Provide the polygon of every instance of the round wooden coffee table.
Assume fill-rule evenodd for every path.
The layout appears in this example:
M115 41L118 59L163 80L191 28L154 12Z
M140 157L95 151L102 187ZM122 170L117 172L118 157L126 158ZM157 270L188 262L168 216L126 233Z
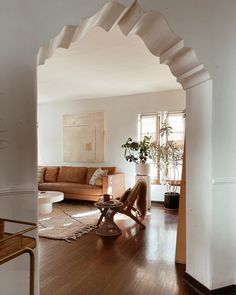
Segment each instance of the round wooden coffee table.
M117 211L117 209L121 207L124 204L118 200L111 200L107 202L101 201L95 202L95 206L100 209L101 213L101 215L99 219L97 225L98 227L95 233L101 236L116 236L121 234L121 231L114 221L114 216ZM103 217L104 219L103 223L102 221Z
M39 208L39 214L46 214L52 212L52 203L59 202L63 200L64 198L64 194L63 192L55 191L40 191L38 192Z

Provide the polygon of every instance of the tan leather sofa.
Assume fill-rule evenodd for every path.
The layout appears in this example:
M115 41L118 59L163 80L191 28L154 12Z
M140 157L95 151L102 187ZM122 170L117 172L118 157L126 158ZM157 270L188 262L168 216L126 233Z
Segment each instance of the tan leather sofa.
M97 201L103 194L107 193L111 194L115 197L119 197L125 190L125 177L124 173L117 173L116 167L102 167L103 170L108 170L108 174L100 179L97 179L95 185L90 185L89 183L90 179L95 171L99 167L78 167L64 166L60 167L56 166L40 166L38 171L40 176L38 180L38 189L41 191L60 191L64 193L64 197L68 199L75 199L82 200Z

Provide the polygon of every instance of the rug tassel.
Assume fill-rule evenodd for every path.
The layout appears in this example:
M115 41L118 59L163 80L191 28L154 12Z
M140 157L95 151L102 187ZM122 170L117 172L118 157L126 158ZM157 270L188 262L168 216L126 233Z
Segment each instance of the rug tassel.
M82 229L84 230L81 230L73 234L73 236L67 238L64 240L70 243L73 241L71 240L76 240L78 238L82 237L83 235L88 233L94 229L98 227L95 225L88 225L84 228Z

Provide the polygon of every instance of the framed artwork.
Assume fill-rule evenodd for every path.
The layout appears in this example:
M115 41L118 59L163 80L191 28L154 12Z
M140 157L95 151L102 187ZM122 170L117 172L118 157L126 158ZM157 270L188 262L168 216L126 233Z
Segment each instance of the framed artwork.
M105 129L104 112L95 112L93 113L87 113L73 114L63 115L63 130L64 152L64 162L90 162L94 163L99 162L105 162Z

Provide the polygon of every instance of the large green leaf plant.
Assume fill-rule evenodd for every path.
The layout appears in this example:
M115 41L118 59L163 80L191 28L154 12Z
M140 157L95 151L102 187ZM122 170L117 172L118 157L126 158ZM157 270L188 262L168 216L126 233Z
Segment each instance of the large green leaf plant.
M142 163L147 163L148 159L153 159L154 154L155 156L154 149L156 145L156 144L152 137L148 135L145 135L141 141L134 141L130 136L127 140L121 147L124 148L124 155L125 159L129 162L133 162L137 164Z

